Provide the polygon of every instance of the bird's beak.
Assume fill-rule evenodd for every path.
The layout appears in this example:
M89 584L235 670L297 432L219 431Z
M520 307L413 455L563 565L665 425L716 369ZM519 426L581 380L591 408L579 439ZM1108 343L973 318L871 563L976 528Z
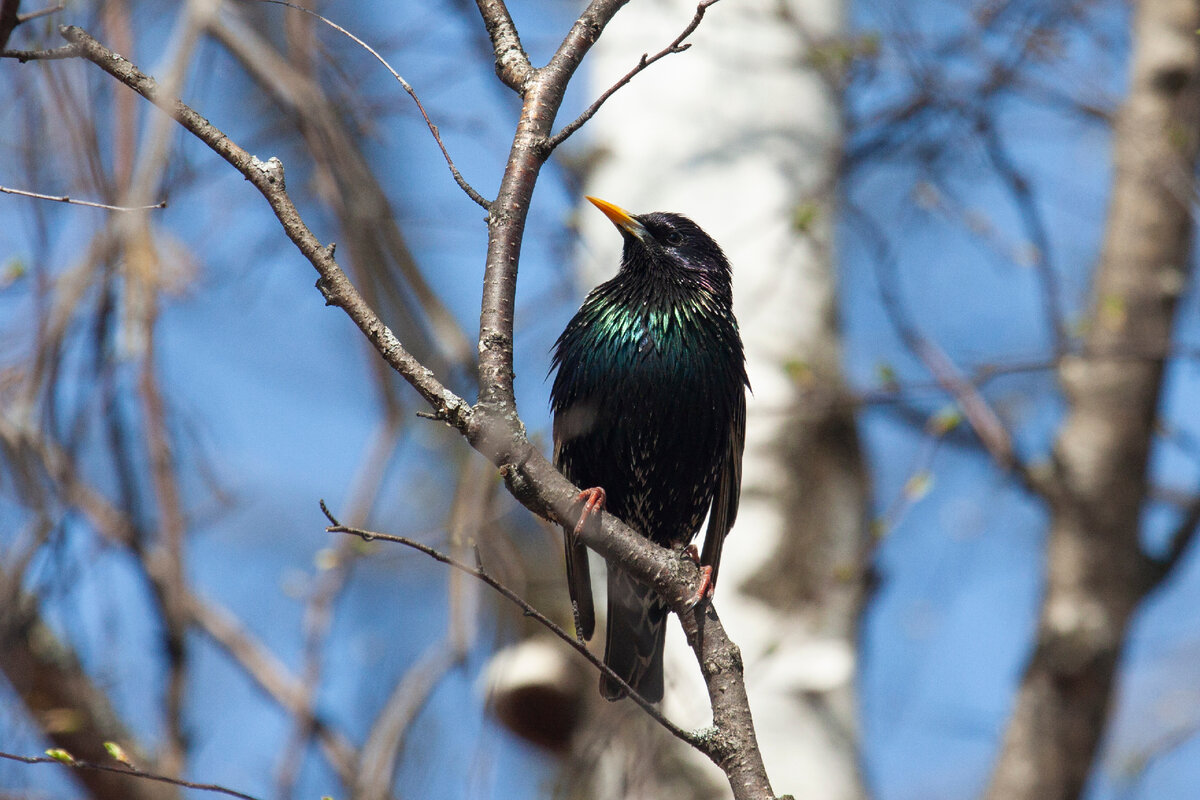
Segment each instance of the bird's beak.
M585 198L603 212L613 224L623 231L640 240L644 240L649 234L646 228L627 211L611 203L591 196Z

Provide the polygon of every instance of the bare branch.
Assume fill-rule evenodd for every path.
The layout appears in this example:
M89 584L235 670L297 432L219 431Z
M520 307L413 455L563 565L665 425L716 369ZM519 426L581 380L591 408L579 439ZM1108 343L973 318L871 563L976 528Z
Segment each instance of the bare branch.
M444 420L463 432L470 427L472 408L437 380L435 376L409 353L365 302L333 258L334 246L324 247L303 221L285 189L283 164L275 158L262 162L235 143L198 113L177 99L163 95L154 79L146 75L130 62L101 44L80 28L67 25L59 29L64 37L80 46L81 55L165 111L235 168L265 196L288 236L321 276L318 285L328 303L342 308L359 327L389 364L410 383Z
M541 169L551 152L548 142L555 117L561 105L567 84L584 57L608 23L626 0L593 0L574 24L550 61L525 89L523 108L499 190L488 217L489 239L480 317L479 360L479 404L495 411L501 417L515 414L515 399L513 393L513 351L512 344L516 279L525 224L535 184ZM510 425L511 432L517 433L517 425Z
M156 299L151 299L145 313L145 327L149 339L145 353L139 382L153 490L159 519L158 541L154 550L146 554L144 561L162 616L162 640L167 669L165 708L167 741L160 768L174 776L182 773L187 747L183 716L187 675L187 582L184 565L184 537L187 524L184 517L181 493L166 421L166 410L155 370L155 351L153 335L157 313Z
M898 335L911 352L924 364L937 383L956 400L964 415L995 462L1004 470L1012 470L1030 489L1039 489L1039 480L1016 455L1007 429L979 391L975 383L964 376L940 347L922 333L910 316L900 295L895 272L896 266L886 239L873 219L860 209L848 205L848 211L858 219L880 254L875 260L876 275L884 308Z
M1060 357L1066 353L1070 342L1063 320L1061 288L1051 255L1051 243L1047 228L1029 181L1021 172L1007 151L994 124L989 120L981 119L980 128L988 157L1013 199L1035 252L1033 262L1041 284L1045 323L1054 341L1054 353Z
M1196 540L1200 537L1200 496L1189 502L1182 519L1169 539L1168 552L1163 559L1150 565L1151 583L1155 586L1161 585L1172 573Z
M119 206L74 199L69 196L63 195L55 196L0 186L0 193L8 194L63 203L120 212L142 211L154 209L167 208L167 201L164 200L152 205L135 207ZM78 56L78 51L73 48L72 57Z
M165 783L180 787L223 794L243 800L258 800L253 796L215 784L196 783L168 776L142 771L128 765L118 766L96 763L74 759L64 752L62 756L57 758L48 756L36 757L22 756L0 751L0 758L28 764L55 764L66 768L83 771L94 771L134 777L141 780Z
M155 82L77 27L61 28L64 37L81 46L83 56L163 109L243 174L267 199L290 238L321 275L318 285L328 303L343 308L383 356L433 407L437 416L462 432L471 444L498 466L511 494L533 511L561 523L577 521L577 490L529 441L515 409L512 381L513 306L520 247L534 185L549 154L548 137L569 79L624 0L594 0L573 25L555 55L526 87L523 109L497 197L488 211L489 241L480 320L479 403L473 408L447 389L399 343L334 262L332 247L323 247L301 219L286 192L282 164L275 158L263 163L249 154L189 107L160 90ZM679 616L703 672L713 712L713 727L691 742L722 768L737 799L773 797L757 745L745 690L740 652L728 638L713 609L694 609L689 602L699 586L699 570L689 558L658 547L610 515L602 515L598 526L589 526L582 537L589 546L656 591ZM358 536L372 533L346 530Z
M262 2L285 6L312 16L349 38L369 53L385 67L413 100L427 126L434 138L456 182L471 200L487 211L491 204L469 184L457 169L442 140L437 126L433 123L412 86L374 49L353 33L312 10L283 0L256 0Z
M20 15L18 20L18 24L23 24L33 20L41 18L56 13L65 9L65 4L61 3L35 11Z
M495 56L495 70L498 77L508 86L523 96L526 84L534 73L527 54L521 44L517 30L503 0L476 0L488 34L492 42Z
M548 146L552 151L595 115L603 104L616 92L632 81L635 76L652 64L668 55L683 52L692 46L684 41L692 34L702 21L708 8L716 4L720 0L703 0L697 6L693 18L679 35L666 47L654 55L643 54L636 66L603 93L574 120L549 139Z
M395 771L396 756L402 746L405 733L425 705L440 679L451 669L462 662L463 655L448 639L433 644L417 662L406 670L403 678L397 683L374 724L364 745L354 779L352 796L358 800L388 800L391 794Z
M321 508L332 524L326 528L327 532L347 534L360 537L365 541L381 540L405 545L457 570L478 579L521 608L524 614L540 624L579 653L602 673L615 680L629 693L629 697L674 736L691 745L698 746L698 740L696 736L678 727L664 716L583 644L482 568L469 566L429 546L406 537L375 532L343 525L336 520L322 501Z
M0 50L0 58L11 58L23 63L30 61L45 60L60 60L79 57L80 53L78 48L72 45L65 45L56 48L45 50Z

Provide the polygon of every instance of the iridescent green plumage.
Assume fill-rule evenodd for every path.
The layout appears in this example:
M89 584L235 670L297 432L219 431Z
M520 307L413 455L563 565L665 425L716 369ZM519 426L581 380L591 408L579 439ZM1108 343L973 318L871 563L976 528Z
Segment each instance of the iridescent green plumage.
M712 510L700 563L712 567L714 581L723 543L737 512L744 438L746 377L742 345L733 313L730 265L716 243L693 222L677 214L652 213L634 217L609 204L594 201L619 226L626 240L619 275L592 290L557 342L553 362L557 370L552 390L556 465L579 486L604 488L608 510L659 545L679 547L690 542ZM606 663L647 699L657 701L663 694L662 653L666 608L660 598L618 569L609 569ZM568 529L566 546L569 587L579 610L580 634L590 639L594 624L586 550ZM619 685L602 678L602 692L612 700L623 695Z

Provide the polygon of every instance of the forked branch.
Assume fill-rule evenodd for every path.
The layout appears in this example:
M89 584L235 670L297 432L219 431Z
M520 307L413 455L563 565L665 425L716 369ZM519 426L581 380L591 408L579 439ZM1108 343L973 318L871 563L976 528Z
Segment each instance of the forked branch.
M480 318L479 401L473 406L446 388L431 371L410 354L357 291L334 259L334 246L322 244L306 225L286 192L283 165L276 158L260 161L176 97L167 96L152 78L75 26L59 29L82 56L159 107L239 171L265 197L288 236L319 273L317 285L329 304L341 307L393 369L406 379L431 406L436 417L458 430L499 469L513 495L531 510L556 522L575 524L578 490L529 442L514 404L512 354L515 288L521 241L536 179L553 149L552 128L567 85L581 61L625 0L594 0L574 24L547 66L526 75L522 83L523 108L496 199L487 205L489 238ZM610 515L603 515L599 525L586 528L583 538L592 549L656 591L679 616L702 671L713 711L713 726L702 734L681 735L725 771L735 798L765 800L773 795L758 748L744 686L740 651L728 638L712 606L695 609L688 604L699 586L699 571L692 561L652 543ZM515 42L515 28L508 34L497 2L480 2L485 18L499 23L488 28L494 39ZM661 54L639 65L634 74L669 52L677 52L713 0L705 0L689 28Z

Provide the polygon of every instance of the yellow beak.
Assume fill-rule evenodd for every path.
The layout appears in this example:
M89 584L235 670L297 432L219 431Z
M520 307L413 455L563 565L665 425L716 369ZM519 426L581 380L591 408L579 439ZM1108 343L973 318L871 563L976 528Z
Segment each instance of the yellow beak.
M648 233L645 227L627 211L612 203L590 196L585 198L603 212L613 224L622 230L639 239L643 239Z

